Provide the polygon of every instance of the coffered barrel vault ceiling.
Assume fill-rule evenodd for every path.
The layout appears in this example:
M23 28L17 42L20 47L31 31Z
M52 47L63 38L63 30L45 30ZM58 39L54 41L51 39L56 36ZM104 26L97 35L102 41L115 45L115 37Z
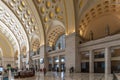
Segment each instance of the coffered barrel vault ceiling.
M46 37L47 42L50 46L50 44L54 44L60 35L65 34L67 27L64 27L67 25L66 21L66 15L67 15L65 10L66 8L65 1L63 0L1 0L0 3L1 4L0 7L0 29L2 34L6 36L13 47L14 51L13 53L25 53L30 50L35 50L46 43L44 41L45 38L43 37ZM34 36L34 35L38 37L37 38L35 37ZM69 2L72 3L72 0ZM5 33L6 32L8 33ZM34 38L36 39L33 39Z
M3 32L5 36L6 35L8 34L7 38L8 37L9 40L10 38L11 42L13 37L13 42L12 42L15 47L16 45L16 48L19 52L20 54L20 48L18 47L23 47L21 46L26 45L27 49L29 49L28 39L24 30L21 24L17 18L16 18L14 14L4 3L0 1L0 5L1 3L0 8L0 18L1 26L2 34ZM8 33L6 32L4 31L8 31ZM14 52L16 51L15 49Z
M10 31L12 33L7 32L9 33L8 40L10 37L10 39L14 44L13 46L15 49L14 51L13 53L25 53L29 51L29 49L31 49L32 48L30 44L32 41L31 42L32 38L33 35L31 34L33 33L38 36L39 36L39 40L40 40L38 43L37 47L44 44L44 37L42 26L40 18L39 20L39 15L37 15L37 10L34 9L36 9L32 1L33 0L4 0L0 1L1 4L3 4L3 6L1 5L0 9L1 13L0 14L1 18L1 22L7 27L5 29L2 25L1 27L1 31L2 30L4 35L5 35L4 32L6 31ZM17 47L15 48L15 47L17 44ZM15 39L12 39L13 38Z
M79 22L76 24L80 25L78 27L79 32L78 30L79 33L84 39L89 40L90 32L91 31L93 31L94 35L94 39L99 39L97 38L105 37L105 27L108 26L109 26L110 30L110 34L115 34L119 32L120 30L120 23L119 21L120 17L119 13L120 15L120 0L78 0L78 5L75 7L77 7L76 10L76 15L80 17L78 17L75 19ZM77 12L78 10L78 14ZM76 1L77 3L77 0ZM85 5L86 4L88 5Z
M35 5L36 5L36 7L38 11L41 21L42 19L42 24L44 28L45 34L47 36L46 39L48 45L52 46L55 42L56 40L60 35L65 33L65 27L66 23L65 14L65 9L64 0L33 0ZM55 24L58 23L57 25Z

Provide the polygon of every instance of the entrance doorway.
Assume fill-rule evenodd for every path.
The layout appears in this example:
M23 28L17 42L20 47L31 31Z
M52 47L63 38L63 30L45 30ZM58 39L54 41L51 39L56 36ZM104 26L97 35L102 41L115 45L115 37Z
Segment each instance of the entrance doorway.
M82 62L81 65L81 72L85 73L89 73L89 62Z
M62 63L60 66L61 69L60 70L65 72L65 63Z
M59 65L58 64L54 64L54 71L58 71L59 69Z
M114 61L111 61L111 70L112 74L113 72L118 73L120 73L120 61L116 61L118 60Z
M49 71L52 71L52 64L49 64Z
M99 62L94 62L94 73L104 73L105 71L105 62L103 61Z

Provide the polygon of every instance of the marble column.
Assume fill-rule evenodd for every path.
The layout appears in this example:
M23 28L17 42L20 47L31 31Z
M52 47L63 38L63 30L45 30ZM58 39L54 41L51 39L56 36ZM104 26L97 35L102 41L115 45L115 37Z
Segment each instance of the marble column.
M54 60L52 56L51 59L51 63L48 63L52 65L52 69L54 66Z
M69 70L72 66L73 68L74 66L75 72L80 72L80 60L78 60L79 56L78 52L79 54L78 48L79 42L79 38L80 40L79 35L78 37L76 33L72 33L66 36L66 45L65 52L66 54L65 59L66 59L65 63L66 67L66 72L69 72Z
M47 58L46 55L47 55L45 51L45 45L41 45L43 46L40 46L40 52L39 56L40 54L40 59L44 59L44 63L40 65L40 67L41 69L46 68L48 70L47 62Z
M89 52L89 71L90 73L94 73L94 54L91 49Z
M38 72L38 59L36 59L36 66Z
M48 70L52 70L53 66L53 57L49 57L48 62ZM51 65L51 66L50 67L50 65Z
M8 75L8 79L11 80L12 78L11 70L9 70Z
M61 71L61 58L62 57L58 56L59 64L58 62L59 66L59 71Z
M53 59L53 65L52 63L53 68L55 68L54 65L55 65L55 61L54 57L52 57Z
M105 74L110 74L111 72L111 56L110 51L108 47L106 47L105 50Z
M38 67L40 71L40 60L38 58Z

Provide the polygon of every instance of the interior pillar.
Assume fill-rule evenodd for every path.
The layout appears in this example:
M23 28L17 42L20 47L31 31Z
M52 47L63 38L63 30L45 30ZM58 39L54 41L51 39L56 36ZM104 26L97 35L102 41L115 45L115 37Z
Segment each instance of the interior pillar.
M94 73L94 55L91 49L89 52L89 67L90 65L89 69L90 67L89 71L90 73Z
M110 51L108 47L106 47L105 50L105 74L110 74L111 72L111 55Z
M79 58L78 54L79 55L77 48L78 49L77 47L79 39L76 34L77 33L73 33L71 34L66 36L66 50L65 48L66 56L65 55L66 62L65 60L66 67L66 71L69 72L69 69L72 67L74 67L74 70L77 72L81 71L80 70L80 60L78 60Z

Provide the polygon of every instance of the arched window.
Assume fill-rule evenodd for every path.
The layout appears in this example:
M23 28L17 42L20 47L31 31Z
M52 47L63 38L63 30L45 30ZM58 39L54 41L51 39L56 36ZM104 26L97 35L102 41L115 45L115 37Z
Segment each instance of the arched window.
M65 35L61 35L63 36L60 36L56 42L55 46L55 50L61 49L65 49Z

